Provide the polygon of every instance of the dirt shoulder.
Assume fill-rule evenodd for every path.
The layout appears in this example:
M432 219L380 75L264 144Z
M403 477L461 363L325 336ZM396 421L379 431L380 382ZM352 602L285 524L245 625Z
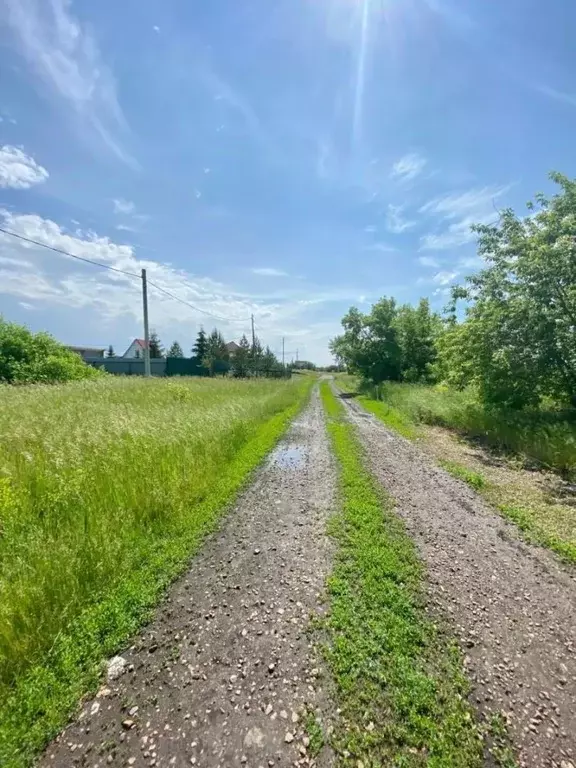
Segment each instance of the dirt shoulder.
M357 425L372 471L394 499L427 567L431 608L447 618L461 641L467 670L473 684L472 703L488 721L494 713L502 712L508 722L520 765L530 767L574 768L576 757L576 732L573 725L576 708L576 582L571 570L563 568L551 553L520 541L516 530L490 509L471 489L436 466L419 449L386 428L351 399L345 399L348 416Z
M310 615L323 610L324 581L331 567L331 546L325 534L325 523L332 510L335 490L335 471L328 446L321 406L316 392L312 400L215 534L192 562L188 573L172 589L154 620L119 661L120 677L105 684L95 699L86 703L79 718L48 748L40 764L46 766L92 765L177 766L249 766L330 765L332 756L325 751L312 759L304 722L305 711L327 712L329 706L324 683L306 633Z

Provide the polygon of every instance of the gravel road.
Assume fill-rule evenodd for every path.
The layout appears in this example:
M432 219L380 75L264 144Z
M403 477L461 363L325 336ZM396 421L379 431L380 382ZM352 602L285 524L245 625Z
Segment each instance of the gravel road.
M436 466L413 445L387 429L351 399L344 399L350 419L355 422L373 472L394 499L428 569L430 609L448 617L463 647L468 674L473 682L473 704L486 715L501 710L509 720L511 734L522 767L573 768L576 764L576 582L573 571L563 568L550 552L520 542L515 528L489 509L471 489Z
M311 613L322 612L324 581L330 569L331 552L324 525L333 508L336 478L325 431L321 405L316 391L312 400L215 534L191 563L188 573L173 586L154 621L116 663L120 676L101 689L95 699L86 703L80 716L46 751L41 766L142 766L259 767L299 765L332 765L332 757L326 750L313 760L303 725L303 714L308 708L328 715L330 708L322 671L305 632Z

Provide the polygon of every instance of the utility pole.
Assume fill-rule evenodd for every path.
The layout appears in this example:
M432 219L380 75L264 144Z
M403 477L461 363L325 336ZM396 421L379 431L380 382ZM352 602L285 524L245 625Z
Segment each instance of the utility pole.
M254 317L253 313L251 316L251 320L252 340L252 352L254 355L255 351L255 344L256 340L255 336Z
M286 338L282 337L282 365L285 370L285 339Z
M148 301L147 290L147 280L146 269L143 268L141 272L142 285L143 305L144 335L145 346L144 353L144 373L146 377L150 377L151 375L149 338Z
M298 364L299 358L299 351L297 348L296 353L296 361Z

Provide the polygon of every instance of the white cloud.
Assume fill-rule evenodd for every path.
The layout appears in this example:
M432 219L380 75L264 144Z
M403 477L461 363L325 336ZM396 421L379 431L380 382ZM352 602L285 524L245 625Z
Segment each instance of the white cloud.
M264 267L259 268L254 268L251 270L254 274L262 276L275 277L287 277L288 273L282 270L274 268Z
M0 256L0 265L11 266L17 267L23 269L29 269L33 267L32 263L23 259L10 257Z
M135 227L129 225L123 224L118 224L117 226L116 224L116 229L120 231L125 231L133 233L137 233L138 229Z
M20 148L9 145L6 145L0 148L0 187L4 188L23 189L27 189L37 184L45 182L49 176L48 171L27 154Z
M118 158L130 165L136 165L135 161L122 147L114 134L126 130L126 123L117 96L114 76L102 59L96 40L72 14L70 0L2 0L3 20L12 32L21 54L38 78L41 89L50 96L55 96L72 109L79 121L78 132L81 137L86 137L88 126Z
M576 107L576 94L564 92L547 86L536 86L536 90L545 95L557 101Z
M399 234L414 226L417 222L404 219L402 215L403 211L403 206L396 206L389 203L386 218L386 226L389 231L396 234Z
M236 339L250 331L250 314L255 315L258 334L264 343L280 350L282 337L286 337L286 350L299 347L301 356L324 362L331 360L327 348L328 340L338 332L338 324L319 321L318 315L330 301L352 303L362 291L359 287L345 286L328 291L312 289L304 283L277 291L241 291L216 280L141 257L133 246L119 243L90 231L76 230L70 233L53 221L34 214L22 214L0 209L0 220L6 228L44 244L137 275L143 267L147 269L149 281L174 294L197 309L171 299L149 284L150 321L166 341L178 338L185 345L187 335L193 333L194 324L220 328L227 339ZM36 304L35 308L47 310L59 306L74 311L78 318L64 341L81 344L83 329L98 325L116 345L129 327L139 334L141 321L141 287L139 279L94 267L0 233L0 294L12 295L19 301ZM220 319L204 315L199 310L217 315Z
M476 236L471 229L472 225L480 223L490 223L497 218L496 200L506 193L512 186L508 185L499 187L489 186L478 189L472 189L462 193L455 193L435 198L424 205L419 209L420 213L437 218L446 225L443 231L427 234L421 238L421 250L439 250L459 247L474 240Z
M372 225L369 225L365 227L364 230L366 233L374 233L378 230L377 229L376 227Z
M426 267L437 268L440 266L437 260L431 257L427 256L422 256L417 259L421 265Z
M154 24L153 29L156 33L160 33L160 27Z
M441 271L436 273L432 279L433 283L443 286L447 285L450 283L458 276L458 272L454 271L451 272L447 271Z
M129 215L135 213L136 209L135 205L132 201L128 201L121 198L113 200L114 208L114 213L118 214L122 214Z
M427 163L426 159L416 153L408 153L393 164L391 172L391 177L406 181L412 180L418 176L423 170Z

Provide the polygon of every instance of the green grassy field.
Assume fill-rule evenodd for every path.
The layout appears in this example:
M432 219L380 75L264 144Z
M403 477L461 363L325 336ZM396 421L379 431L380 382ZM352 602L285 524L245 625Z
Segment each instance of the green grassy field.
M205 379L175 380L109 379L49 387L0 387L0 765L23 765L62 724L83 692L97 683L103 656L110 654L135 631L170 580L176 576L224 508L283 431L309 391L312 380L304 376L297 381L244 381Z
M423 594L423 571L414 545L393 508L393 501L382 492L364 467L362 454L353 426L342 418L343 409L326 384L321 384L321 394L329 418L328 429L340 469L341 513L332 518L330 530L337 544L336 563L328 584L330 608L326 629L330 640L326 653L328 662L335 679L336 699L341 719L332 744L344 765L419 767L423 766L472 768L483 764L482 729L476 723L466 699L468 686L463 674L460 656L454 644L442 634L426 614Z

